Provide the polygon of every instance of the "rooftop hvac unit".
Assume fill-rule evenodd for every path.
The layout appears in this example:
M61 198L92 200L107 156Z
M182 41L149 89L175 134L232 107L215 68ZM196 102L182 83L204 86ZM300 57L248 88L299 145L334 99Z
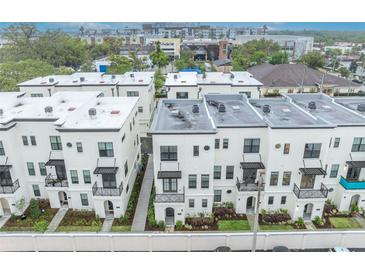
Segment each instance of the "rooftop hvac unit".
M54 78L49 78L49 82L52 83L54 82Z
M116 75L112 75L111 78L112 79L116 79Z
M45 110L45 113L49 114L53 112L53 107L51 106L46 106L44 110Z
M312 101L311 100L308 104L308 108L311 110L316 110L316 102Z
M94 108L90 108L88 111L89 116L92 118L96 116L96 109Z
M177 80L178 79L178 75L176 74L174 74L174 80Z
M80 82L84 82L85 81L85 77L80 77Z
M224 104L220 103L218 106L218 112L226 112L226 108Z
M266 104L266 105L263 106L263 113L267 114L271 112L271 106Z
M357 106L357 110L361 112L365 112L365 104L360 104Z
M194 106L193 104L192 111L194 113L199 113L199 106L195 104Z

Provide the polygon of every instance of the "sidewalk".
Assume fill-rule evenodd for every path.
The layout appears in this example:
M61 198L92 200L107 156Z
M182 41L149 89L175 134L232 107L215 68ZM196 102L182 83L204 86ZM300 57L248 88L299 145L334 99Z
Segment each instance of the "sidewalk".
M62 208L64 207L60 208L54 217L49 225L47 231L45 232L55 232L57 229L60 223L64 217L68 210L68 208Z
M1 217L0 218L0 228L10 219L11 215L5 215Z
M144 231L146 222L148 208L153 182L153 159L152 155L150 155L146 168L146 169L143 180L141 189L138 200L137 206L132 225L131 230L133 232L140 232Z
M111 230L114 219L114 217L108 217L110 216L106 217L103 223L101 230L101 232L110 232Z

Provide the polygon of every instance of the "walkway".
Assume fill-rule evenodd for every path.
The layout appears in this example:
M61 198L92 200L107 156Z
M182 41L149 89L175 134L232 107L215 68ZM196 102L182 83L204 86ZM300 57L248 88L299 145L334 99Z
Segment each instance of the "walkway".
M47 231L45 232L55 232L57 229L60 223L64 217L68 210L69 209L65 207L61 207L63 208L60 208L54 217L49 225Z
M254 225L255 215L253 214L248 213L247 215L246 213L247 219L247 220L249 223L251 229L249 230L253 231L254 227Z
M357 214L357 216L355 218L358 223L363 227L361 228L365 228L365 219L359 214Z
M312 221L310 220L306 221L304 223L307 230L316 230L316 228Z
M0 218L0 228L10 219L11 215L5 215L1 217Z
M114 217L112 216L107 216L104 221L101 229L101 232L110 232L111 230L114 219Z
M146 222L148 208L153 182L153 159L152 155L150 155L148 161L142 184L141 190L139 196L137 205L133 221L131 229L132 232L141 232L145 230L145 226Z

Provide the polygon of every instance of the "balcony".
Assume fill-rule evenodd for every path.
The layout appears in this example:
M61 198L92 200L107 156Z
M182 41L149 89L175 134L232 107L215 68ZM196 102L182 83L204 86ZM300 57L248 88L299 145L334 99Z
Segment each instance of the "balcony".
M98 187L96 181L92 188L93 194L93 196L121 196L121 194L123 191L123 186L122 182L119 186L119 187L112 188Z
M68 187L68 181L65 179L59 178L55 175L49 174L45 179L45 187Z
M294 194L296 195L298 199L302 199L319 198L327 198L328 192L328 190L326 186L322 183L321 186L321 188L317 190L315 189L300 189L295 183L293 190Z
M3 180L5 181L1 181L0 188L0 194L13 194L20 188L19 181L17 180L13 182Z
M365 190L365 181L360 181L349 180L341 176L340 180L339 182L342 187L347 190Z
M162 194L155 194L155 203L184 203L185 199L185 195L183 194L167 193L169 194L166 193Z
M245 183L241 182L237 177L237 184L236 182L237 189L239 192L250 191L258 191L258 184L256 183ZM263 186L262 185L261 190L263 190Z

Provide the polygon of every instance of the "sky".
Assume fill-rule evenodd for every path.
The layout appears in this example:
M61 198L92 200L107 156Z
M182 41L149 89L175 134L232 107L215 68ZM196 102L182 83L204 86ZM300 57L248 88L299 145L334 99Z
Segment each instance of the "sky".
M233 26L231 27L246 26L259 27L265 24L272 30L291 30L295 31L304 30L320 30L343 31L365 31L365 22L360 22L356 23L350 22L290 22L242 22L241 23L235 22L213 22L205 23L193 23L196 24L206 24L220 26ZM104 28L112 28L112 29L128 27L140 27L142 23L126 23L97 22L89 22L85 23L79 22L69 22L51 23L41 22L39 23L35 23L38 29L42 31L49 29L61 29L67 32L78 31L80 27L101 29ZM14 23L0 22L0 28L6 27Z

